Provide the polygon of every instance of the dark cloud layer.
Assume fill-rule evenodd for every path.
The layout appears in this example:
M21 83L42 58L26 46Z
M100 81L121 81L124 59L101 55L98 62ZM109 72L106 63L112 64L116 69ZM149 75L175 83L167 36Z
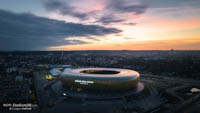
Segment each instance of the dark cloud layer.
M102 36L108 34L117 33L121 32L120 30L113 28L106 28L101 26L93 25L87 25L71 23L65 23L64 21L60 21L37 16L32 14L28 14L28 13L21 14L10 12L4 10L0 10L0 50L40 50L45 49L52 46L66 45L78 44L82 44L87 43L79 40L65 40L65 38L70 37L83 37L98 36Z
M137 25L137 23L123 23L124 25L128 25L133 26Z
M136 4L131 4L131 2L126 2L123 0L109 0L109 2L107 6L108 9L111 9L115 11L115 12L126 13L141 14L145 12L148 6L148 5L144 3Z
M107 3L105 8L108 10L108 14L102 16L97 22L102 22L100 23L107 24L118 23L126 21L126 19L122 19L123 17L119 14L129 14L131 13L133 15L139 15L145 13L146 9L147 11L148 6L147 4L142 2L138 4L130 4L133 2L127 2L124 0L108 0L108 3ZM118 16L115 15L117 14Z
M87 20L91 18L96 19L96 22L106 25L114 23L119 23L127 20L123 18L122 18L120 14L128 14L139 15L145 13L148 7L147 3L143 2L137 4L133 4L134 2L135 1L121 0L106 0L104 9L100 11L83 12L85 11L80 12L80 9L76 7L70 5L70 2L58 0L43 0L45 8L49 11L56 11L63 15L67 15L78 18L81 20ZM103 15L101 17L97 18L94 16L99 15L96 13L103 13ZM91 7L96 7L94 6L93 6ZM142 1L144 0L140 0Z
M89 18L89 14L87 13L80 12L76 10L76 7L71 6L66 2L61 1L57 0L44 0L45 8L49 11L57 11L63 15L68 15L79 18L79 19L84 20Z
M96 22L101 22L102 24L107 25L113 23L117 23L125 21L124 19L119 19L115 17L110 16L106 16L101 18Z

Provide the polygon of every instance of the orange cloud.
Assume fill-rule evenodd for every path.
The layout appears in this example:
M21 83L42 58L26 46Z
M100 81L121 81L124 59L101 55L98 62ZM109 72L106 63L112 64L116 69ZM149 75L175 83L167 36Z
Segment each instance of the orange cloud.
M64 46L52 47L49 49L56 50L168 50L172 48L178 50L199 50L200 48L200 39L196 38L198 39L175 40L163 40L145 41L129 42L123 43L108 44L110 43L103 44L101 43L94 44L90 44L76 45Z
M140 23L137 26L145 27L150 28L156 29L157 32L162 31L162 32L165 31L175 31L186 30L191 29L200 28L200 17L193 17L177 18L179 19L175 18L168 18L148 16L144 16L135 20L137 21L135 22Z

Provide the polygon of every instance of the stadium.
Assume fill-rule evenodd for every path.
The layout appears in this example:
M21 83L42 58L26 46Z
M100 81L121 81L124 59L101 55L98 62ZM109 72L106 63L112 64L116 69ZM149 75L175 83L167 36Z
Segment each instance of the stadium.
M138 72L131 70L127 69L109 68L81 68L77 69L66 70L62 73L61 74L60 79L63 85L63 86L67 87L71 89L76 89L88 91L94 90L99 91L119 91L130 90L136 88L138 85L139 80L140 76Z

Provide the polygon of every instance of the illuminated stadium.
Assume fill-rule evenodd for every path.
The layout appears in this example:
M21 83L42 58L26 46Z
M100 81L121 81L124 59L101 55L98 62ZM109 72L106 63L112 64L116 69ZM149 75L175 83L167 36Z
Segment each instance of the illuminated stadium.
M90 90L107 91L121 91L133 89L137 87L138 85L139 80L140 76L138 72L131 70L126 69L108 68L78 68L80 69L76 69L68 70L64 71L61 75L61 79L62 83L65 87L69 87L71 89L76 89L85 90L92 91Z

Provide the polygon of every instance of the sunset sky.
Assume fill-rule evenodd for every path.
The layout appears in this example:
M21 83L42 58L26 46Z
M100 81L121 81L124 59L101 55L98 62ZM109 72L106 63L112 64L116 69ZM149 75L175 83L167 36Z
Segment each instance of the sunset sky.
M76 50L168 50L172 49L179 50L200 50L200 0L0 0L0 50Z

